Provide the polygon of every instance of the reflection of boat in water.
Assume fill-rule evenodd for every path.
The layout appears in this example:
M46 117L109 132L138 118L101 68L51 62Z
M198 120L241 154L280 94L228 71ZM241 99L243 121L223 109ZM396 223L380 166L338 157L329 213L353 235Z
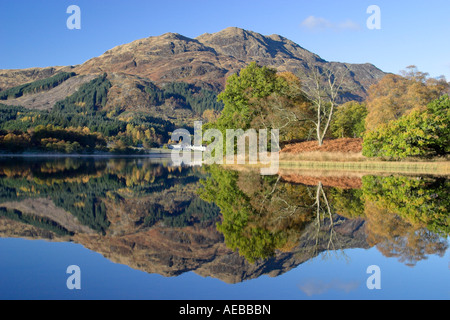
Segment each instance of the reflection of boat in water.
M177 159L180 161L176 161L173 159L174 161L172 165L175 166L191 166L189 167L203 166L203 162L201 154L202 153L206 151L206 146L194 146L186 144L178 144L176 145L169 145L168 148L174 151L183 151L184 156L183 154L183 159ZM184 153L185 151L187 151L190 153ZM187 156L188 160L184 158ZM194 156L197 154L199 156Z
M183 145L177 144L179 145L169 145L168 148L173 150L188 151L198 151L205 152L206 150L206 146L197 146L187 145Z
M192 160L194 161L190 161L184 162L185 161L177 162L173 162L168 165L170 167L202 167L203 165L203 161L199 160L199 161Z

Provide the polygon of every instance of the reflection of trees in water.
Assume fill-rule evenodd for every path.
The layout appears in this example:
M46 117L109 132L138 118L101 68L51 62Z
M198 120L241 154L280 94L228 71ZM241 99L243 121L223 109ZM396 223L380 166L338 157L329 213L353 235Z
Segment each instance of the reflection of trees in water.
M342 220L335 220L333 216L332 210L326 194L321 181L316 188L316 200L314 204L316 207L316 216L315 221L316 229L315 240L315 244L312 249L311 255L314 256L318 255L320 252L319 248L321 248L320 241L326 240L326 236L328 239L326 242L325 251L321 250L327 255L332 252L336 253L338 249L339 250L343 249L343 245L339 243L339 239L336 235L335 226L341 224ZM323 234L321 237L321 233Z
M201 197L206 200L215 202L221 210L222 220L218 225L218 230L223 233L227 246L243 255L251 262L271 257L278 251L289 251L302 244L298 243L305 233L309 237L303 240L312 258L321 252L326 252L339 249L339 242L335 227L343 221L337 218L328 199L328 195L321 183L317 186L309 186L284 182L280 176L269 177L262 176L257 172L239 172L222 169L216 166L208 167L210 177L202 182L203 187L200 191ZM313 224L315 233L308 232Z
M347 246L337 231L342 224L349 219L366 219L367 242L372 246L376 245L385 256L398 257L400 261L412 265L432 254L442 255L448 249L446 238L449 234L448 195L448 183L447 179L406 177L364 177L362 190L325 187L320 181L316 187L284 182L281 176L271 177L264 177L255 172L225 170L216 166L208 167L210 177L202 181L201 198L214 202L220 207L223 218L217 227L224 235L227 246L245 256L250 262L271 257L278 251L288 251L296 247L307 247L311 258L321 253L327 255L341 251Z
M388 209L391 212L397 214L411 223L411 224L420 225L441 236L447 237L450 233L450 218L448 210L450 207L450 200L448 192L450 185L449 180L445 178L433 177L419 177L397 176L380 177L376 176L365 176L363 179L363 190L366 201L371 201L377 204L377 206Z
M100 233L106 233L110 226L108 212L123 209L122 214L127 214L137 208L122 208L133 199L144 199L155 194L170 193L166 190L176 190L172 194L179 195L187 190L178 191L180 185L194 187L202 175L198 169L174 167L154 163L140 159L98 159L88 158L84 159L70 158L39 159L23 158L17 159L2 159L0 170L0 208L2 203L17 203L26 199L49 198L56 206L65 210L77 218L80 223ZM193 199L192 192L178 202L185 205L174 212L167 212L159 210L153 219L147 218L155 223L163 218L173 224L182 225L188 223L191 219L184 217L174 217L169 214L183 215L185 210L203 208L201 203L195 203L190 206ZM20 217L20 221L35 221L33 217L17 212L13 215ZM143 209L136 214L143 216L155 215L153 211ZM160 201L162 203L169 202L171 197ZM202 212L203 216L198 219L204 219L209 215ZM50 226L54 222L50 221L46 225Z
M419 261L427 259L427 255L436 254L442 257L445 253L448 247L446 239L439 237L439 235L425 228L419 224L413 224L404 219L400 216L391 212L385 208L379 207L371 201L367 201L365 215L367 223L368 237L367 241L372 246L376 246L379 251L386 257L397 257L403 263L413 266Z
M433 254L443 256L448 248L447 238L450 230L450 217L448 211L449 206L448 189L449 183L447 179L438 177L390 176L363 176L362 190L345 190L334 188L330 189L331 201L336 212L345 217L352 219L358 217L365 218L367 241L370 246L375 246L385 257L396 257L404 264L413 265Z
M450 233L449 197L448 196L449 182L446 178L425 177L391 176L387 177L365 176L363 180L363 190L365 202L365 208L364 215L367 221L368 237L369 244L374 245L387 257L397 257L402 262L411 266L433 254L443 256L448 248L447 238Z
M133 159L113 159L97 160L65 158L39 161L35 159L1 160L0 173L0 208L7 202L19 202L27 199L48 198L59 207L76 217L81 224L101 233L108 233L112 223L115 232L139 232L156 225L168 228L189 226L217 220L218 212L216 205L220 208L221 220L216 227L224 236L226 245L252 262L274 256L278 252L301 252L310 257L342 253L344 248L375 246L386 256L395 257L409 265L413 265L433 254L443 255L448 247L446 240L450 232L449 201L448 195L449 183L446 178L395 176L363 176L361 189L349 189L326 186L328 182L314 181L310 186L285 180L282 176L262 176L256 171L230 171L214 165L206 169L207 179L203 169L174 167ZM53 232L67 229L48 218L36 218L17 211L3 210L0 215L45 228ZM364 220L365 242L350 241L354 227L360 228L362 223L349 223ZM116 221L128 221L126 225L119 223L115 226ZM197 199L197 189L202 199ZM199 188L198 180L203 187Z

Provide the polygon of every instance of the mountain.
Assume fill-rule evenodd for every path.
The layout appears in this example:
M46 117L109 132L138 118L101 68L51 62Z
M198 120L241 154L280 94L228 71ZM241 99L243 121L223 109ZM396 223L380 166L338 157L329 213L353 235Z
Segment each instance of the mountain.
M208 87L217 90L223 90L227 77L254 61L261 65L271 66L281 71L290 71L295 73L305 68L309 68L311 63L325 66L332 65L338 68L345 68L350 71L351 81L355 88L354 94L361 98L365 97L368 87L378 81L385 73L371 64L351 64L326 61L290 40L278 35L265 36L258 33L232 27L213 34L204 34L194 39L188 38L179 34L169 33L156 37L151 37L113 48L102 55L76 67L74 71L81 74L107 72L116 72L145 77L156 83L181 81Z
M78 74L88 74L115 73L140 77L151 81L159 85L170 82L187 82L218 91L223 89L228 76L238 71L253 61L263 65L274 67L281 71L288 71L295 72L310 67L311 62L326 66L331 65L350 70L351 80L355 86L354 95L364 99L368 88L386 74L372 64L354 64L334 62L328 62L290 40L278 35L265 36L258 33L231 27L212 34L204 34L194 39L175 33L170 33L138 40L114 48L107 51L102 55L91 59L70 69ZM37 68L22 70L0 70L0 89L5 89L25 83L50 76L69 67L54 67L52 68Z
M0 123L0 130L25 132L39 125L52 125L67 128L87 128L115 141L112 145L125 152L122 146L159 145L167 143L169 133L176 127L192 126L195 120L211 118L216 114L203 115L206 110L220 111L223 107L216 97L225 87L227 78L253 62L275 68L281 72L286 71L297 73L316 65L323 69L328 68L336 71L346 69L348 76L347 82L352 89L340 98L344 101L366 99L368 89L386 74L372 64L353 64L327 61L290 40L278 35L265 36L255 32L232 27L213 34L203 34L194 39L175 33L169 33L138 40L115 47L79 65L15 70L0 70ZM84 144L67 146L67 139L62 139L58 142L33 147L42 149L48 145L59 152L63 144L66 151L82 149ZM29 145L29 137L22 135L19 139L23 148ZM71 137L70 143L80 143L78 138ZM102 143L96 147L102 149ZM14 149L18 143L13 143Z

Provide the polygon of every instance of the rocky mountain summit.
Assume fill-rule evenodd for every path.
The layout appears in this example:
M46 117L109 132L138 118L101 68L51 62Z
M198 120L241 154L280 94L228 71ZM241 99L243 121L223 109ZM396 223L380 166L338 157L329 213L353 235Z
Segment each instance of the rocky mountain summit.
M90 60L75 68L75 72L82 73L119 72L144 77L158 83L181 81L209 87L219 91L223 89L228 76L238 71L253 61L261 65L273 67L281 71L288 71L296 73L306 68L310 68L312 63L322 66L331 66L348 69L352 84L355 89L354 94L363 98L369 86L377 82L385 73L371 64L353 64L333 62L327 62L317 55L307 50L290 40L278 35L265 36L258 33L232 27L213 34L204 34L194 39L188 38L179 34L167 33L157 37L151 37L113 48L99 57Z
M80 75L108 73L142 78L153 82L158 85L173 82L183 82L192 84L218 92L224 89L227 77L254 61L261 65L273 67L280 71L289 71L295 73L308 68L313 64L323 67L332 67L336 69L347 69L352 88L352 96L357 99L363 99L369 86L375 83L386 74L372 64L353 64L327 61L290 40L278 35L265 36L255 32L233 27L211 34L206 33L194 39L175 33L168 33L134 41L130 43L118 46L107 51L103 55L91 59L80 65L70 67L38 68L23 70L0 70L0 89L5 89L38 79L44 78L62 70L70 69Z

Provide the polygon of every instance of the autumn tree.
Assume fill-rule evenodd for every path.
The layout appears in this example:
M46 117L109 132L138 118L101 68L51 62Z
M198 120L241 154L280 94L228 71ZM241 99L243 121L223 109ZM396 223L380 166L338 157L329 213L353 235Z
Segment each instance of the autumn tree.
M416 66L410 66L405 70L400 72L400 75L388 74L376 84L370 87L368 93L367 104L368 114L366 120L366 126L367 130L372 130L380 125L399 118L414 109L424 109L428 103L438 98L448 90L449 86L444 77L436 78L430 78L428 74L418 71Z
M290 72L281 72L277 74L277 79L281 84L279 91L274 92L270 95L263 99L250 99L249 103L254 111L254 116L251 122L251 128L276 129L280 130L280 139L283 141L290 141L296 139L303 139L307 137L312 128L310 119L314 118L314 114L310 108L311 104L302 91L302 85L299 78Z
M208 109L204 111L202 115L202 119L208 123L216 121L219 117L220 116L220 112L210 109Z
M256 129L280 129L280 140L290 138L296 127L305 125L310 116L304 114L309 112L307 108L307 100L300 89L300 84L297 77L292 74L286 73L278 73L275 69L251 63L250 65L228 78L225 90L217 97L225 105L219 118L215 122L210 124L211 128L220 129L223 133L227 129L239 129L246 130L251 128Z
M331 129L334 137L337 138L342 138L346 137L351 138L361 138L365 131L365 120L367 116L367 109L365 104L354 101L350 101L338 107L331 125Z
M448 126L450 119L450 97L446 95L429 103L424 111L415 110L408 114L403 116L397 120L381 125L375 129L365 134L363 145L363 155L370 157L383 157L393 159L402 159L408 157L423 157L442 156L447 155L450 151L450 130Z
M341 100L343 93L349 89L347 80L349 75L347 68L337 68L321 66L311 61L311 67L299 73L302 86L302 91L312 104L313 110L316 115L311 121L314 125L319 146L322 145L332 121L334 113Z

